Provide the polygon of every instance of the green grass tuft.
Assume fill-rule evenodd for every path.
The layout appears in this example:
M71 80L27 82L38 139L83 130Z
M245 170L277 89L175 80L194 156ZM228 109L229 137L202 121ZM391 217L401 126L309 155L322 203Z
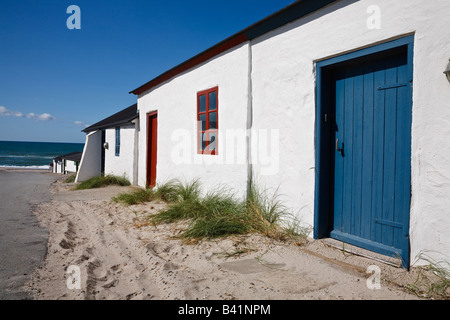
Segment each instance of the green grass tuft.
M169 206L166 210L160 212L152 217L153 222L158 223L169 223L174 222L178 220L182 220L187 219L196 218L198 213L202 211L202 205L200 201L196 200L191 200L187 201L184 201L171 204Z
M191 219L213 218L219 216L230 216L230 217L238 212L242 212L242 207L232 196L221 191L210 192L203 197L199 197L199 192L190 192L188 197L179 196L179 201L171 203L167 209L157 214L152 218L155 223L167 223L174 222L178 220Z
M105 176L100 176L94 177L81 183L75 187L75 190L82 190L87 189L98 188L111 185L128 186L131 184L125 177L119 177L111 175L107 175Z
M420 258L428 262L428 266L420 266L418 276L415 282L407 286L408 289L419 297L424 297L429 299L446 300L450 300L450 263L444 260L438 261L428 256L422 252L419 255Z
M306 239L306 229L300 227L299 223L279 199L277 194L269 197L266 191L256 187L252 182L249 186L247 197L242 200L237 199L231 191L225 188L214 189L202 196L200 182L196 180L186 183L175 180L170 180L165 183L158 185L153 189L140 190L127 194L117 195L113 200L131 205L159 199L168 202L168 207L151 217L151 221L156 224L163 223L170 223L182 220L192 220L189 226L181 237L198 239L203 238L211 238L237 234L243 234L251 232L258 232L270 237L281 240L286 239Z
M64 180L65 183L74 183L76 178L76 174L73 174L71 175Z
M121 194L113 198L113 201L120 202L130 205L148 202L156 200L161 200L170 203L176 203L183 201L198 199L200 191L198 182L196 181L189 184L182 184L174 180L170 180L162 184L158 184L154 189L141 189L128 193Z
M201 191L201 187L198 179L196 179L191 182L187 183L183 183L179 181L177 181L177 191L179 198L179 200L184 201L191 201L198 200L200 196Z
M250 226L246 224L244 219L241 219L237 216L228 216L218 215L220 216L207 217L203 217L194 221L190 227L182 234L182 237L187 238L193 238L197 239L204 238L213 238L231 235L236 234L244 234L250 232Z
M141 189L128 193L124 193L120 194L117 196L112 198L113 201L117 202L121 202L128 205L132 205L141 203L148 202L155 200L157 197L156 193L151 189Z
M164 201L169 202L174 202L179 200L178 185L176 181L174 180L170 180L166 182L161 184L157 184L155 188L153 189L158 198Z

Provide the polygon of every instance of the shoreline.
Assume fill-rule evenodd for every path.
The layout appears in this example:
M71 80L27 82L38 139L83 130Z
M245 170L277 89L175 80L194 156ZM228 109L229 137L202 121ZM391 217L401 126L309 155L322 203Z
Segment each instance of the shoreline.
M55 180L57 180L59 177L66 176L68 175L57 174L59 173L54 173L49 169L37 168L11 167L0 167L0 172L9 172L28 173L46 173L54 175Z
M7 171L26 172L36 172L49 173L53 173L50 168L41 168L35 167L37 168L31 167L6 167L0 166L0 171Z

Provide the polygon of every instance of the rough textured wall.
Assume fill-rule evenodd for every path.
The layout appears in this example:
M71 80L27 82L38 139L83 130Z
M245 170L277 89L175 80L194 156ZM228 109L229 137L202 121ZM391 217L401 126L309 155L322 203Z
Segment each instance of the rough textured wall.
M147 151L147 121L146 114L153 111L158 111L158 137L157 182L162 183L172 178L186 180L199 179L205 191L223 184L240 194L244 194L246 186L247 172L245 139L243 144L233 143L231 136L239 130L245 131L247 123L248 85L248 45L244 44L226 52L164 83L139 97L137 106L140 111L139 164L139 185L144 186L146 182L146 175ZM205 155L197 154L197 92L212 88L218 85L219 109L218 117L220 135L218 141L218 155ZM227 158L233 151L236 155L234 159Z
M90 132L86 137L86 141L84 146L82 158L80 162L79 169L76 178L76 182L84 181L101 174L101 161L102 135L101 131Z
M412 192L410 226L411 248L411 262L422 251L436 250L450 258L450 213L450 145L447 140L450 135L450 86L443 73L450 57L450 1L416 1L362 0L358 1L341 1L316 13L273 31L252 42L252 68L254 128L275 129L280 131L280 166L276 175L261 178L265 185L274 189L279 187L279 192L306 223L312 226L314 217L315 139L315 62L321 60L410 34L415 34L412 137ZM374 13L369 8L377 5L380 19L379 29L369 27ZM260 171L260 166L255 165L256 174Z
M115 128L105 129L105 140L108 144L109 148L105 150L105 174L110 174L127 178L132 184L134 173L134 159L135 137L135 129L134 125L129 125L125 126L120 126L120 151L119 156L116 156L115 151Z

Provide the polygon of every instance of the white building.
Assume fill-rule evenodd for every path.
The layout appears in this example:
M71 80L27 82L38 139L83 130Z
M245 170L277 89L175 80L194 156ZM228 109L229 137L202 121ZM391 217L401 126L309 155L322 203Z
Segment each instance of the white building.
M84 181L88 179L102 174L119 176L127 178L132 183L137 184L137 161L138 121L137 105L135 104L114 114L90 126L83 130L87 135L80 166L76 179L76 181Z
M79 165L81 160L82 152L72 152L67 154L56 157L53 160L53 165L52 170L54 173L58 173L65 174L75 173L78 171Z
M422 252L450 258L450 143L450 84L444 73L450 58L450 1L396 0L302 0L237 33L132 91L138 98L139 125L138 140L129 133L129 155L137 156L139 171L131 159L109 167L108 159L114 159L114 126L107 126L106 140L111 145L105 160L105 171L136 175L139 186L147 186L172 178L199 178L205 189L224 184L244 195L251 174L264 186L278 191L287 205L292 207L304 224L312 226L314 238L332 237L382 254L402 257L405 266L413 265ZM138 143L139 153L131 148L132 142Z

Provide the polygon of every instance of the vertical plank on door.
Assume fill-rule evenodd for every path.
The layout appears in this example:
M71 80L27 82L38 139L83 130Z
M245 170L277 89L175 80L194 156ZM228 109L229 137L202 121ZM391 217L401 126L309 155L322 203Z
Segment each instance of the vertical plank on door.
M411 103L409 96L410 85L409 83L408 66L406 61L400 61L398 69L398 83L407 83L407 86L397 87L397 134L398 140L397 144L396 171L395 197L394 212L394 221L401 223L403 228L394 228L394 247L405 250L408 248L404 248L405 238L409 234L409 230L404 230L408 225L407 219L409 211L410 201L410 163L411 145L409 142L411 141L411 111L410 107ZM400 56L399 59L407 59Z
M393 221L394 219L395 176L395 171L397 140L396 130L397 114L397 88L390 88L385 90L385 131L384 166L383 189L383 219L387 221ZM387 59L386 74L386 84L388 85L397 83L397 68L395 59ZM394 243L393 238L394 236L393 227L389 225L382 225L382 243L389 246L393 246Z
M353 145L353 98L354 94L353 87L353 79L350 75L346 77L345 81L344 96L345 94L344 117L345 120L344 127L345 136L342 142L344 145L343 191L342 227L341 232L350 233L353 215L352 208L352 194L353 196L352 181Z
M383 204L383 192L384 152L384 114L385 90L374 90L374 99L373 130L374 134L373 139L373 168L372 207L373 219L382 218ZM385 75L384 66L385 64L383 60L379 60L374 63L374 88L377 88L385 84ZM382 228L380 224L373 223L372 238L376 242L381 243Z
M335 149L335 181L334 190L336 195L334 198L334 230L342 230L343 199L343 169L344 171L343 162L343 158L340 152ZM336 84L336 126L335 141L339 140L340 142L344 141L344 132L345 120L344 116L345 98L344 91L345 93L345 79L340 78L340 75L337 75Z
M353 193L352 198L352 228L350 231L352 235L361 236L361 209L362 169L363 125L363 110L364 108L363 103L364 99L363 94L364 85L363 66L361 63L354 67L353 96L353 140L352 147L353 151L352 158L353 165L352 184Z
M374 119L374 85L373 64L365 64L364 81L364 101L363 126L362 165L362 189L361 210L362 214L361 221L361 237L367 239L371 239L372 237L371 231L373 226L372 199L373 169L373 159Z

